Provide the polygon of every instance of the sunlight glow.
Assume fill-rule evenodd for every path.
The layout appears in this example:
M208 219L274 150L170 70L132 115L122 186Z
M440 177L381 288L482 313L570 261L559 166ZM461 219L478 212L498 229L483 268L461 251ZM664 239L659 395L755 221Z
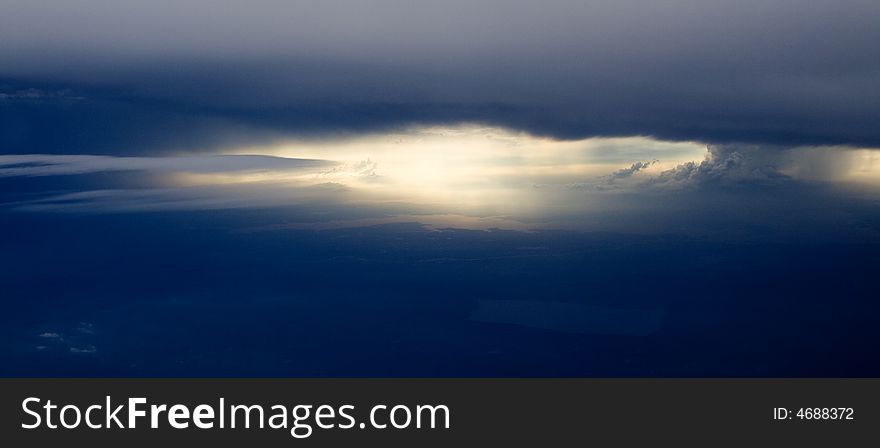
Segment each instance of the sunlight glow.
M377 201L391 201L395 200L452 205L462 208L496 209L500 213L520 211L536 207L541 200L533 194L535 190L550 186L561 188L593 182L616 170L628 167L635 162L662 159L644 171L659 172L686 161L702 159L705 152L705 145L689 142L677 143L661 142L639 137L559 141L493 128L465 126L457 128L429 127L394 134L362 136L348 139L291 141L274 147L242 148L237 153L330 160L341 163L338 167L314 174L313 182L330 182L353 187Z

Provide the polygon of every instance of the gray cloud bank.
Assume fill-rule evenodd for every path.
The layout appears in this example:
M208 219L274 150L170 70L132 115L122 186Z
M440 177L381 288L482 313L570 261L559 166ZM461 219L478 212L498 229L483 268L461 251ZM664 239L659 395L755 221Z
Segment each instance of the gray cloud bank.
M880 146L880 4L872 0L672 1L624 0L531 2L490 0L429 2L381 1L213 2L198 0L121 3L102 0L39 2L5 1L0 16L0 123L0 152L114 153L122 146L131 152L208 148L291 135L376 131L420 123L483 122L564 139L600 135L651 135L662 139L775 144L838 144Z

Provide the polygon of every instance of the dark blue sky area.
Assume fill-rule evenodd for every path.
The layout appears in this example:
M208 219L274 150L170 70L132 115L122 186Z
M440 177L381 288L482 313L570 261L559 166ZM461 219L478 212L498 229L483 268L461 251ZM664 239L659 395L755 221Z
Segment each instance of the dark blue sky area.
M339 230L244 232L254 224L274 222L293 210L88 216L4 213L0 242L4 308L0 344L6 356L0 374L14 376L875 376L880 366L873 354L878 336L876 291L877 245L724 243L684 237L548 232L431 230L412 223Z

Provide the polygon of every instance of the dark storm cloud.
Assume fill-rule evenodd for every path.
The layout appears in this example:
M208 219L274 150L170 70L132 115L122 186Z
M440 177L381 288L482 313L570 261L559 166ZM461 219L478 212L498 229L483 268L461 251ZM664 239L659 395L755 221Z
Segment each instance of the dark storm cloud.
M0 15L0 92L0 152L132 152L210 148L298 135L383 130L418 123L485 122L558 138L578 138L597 135L652 135L664 139L800 144L880 145L880 26L880 3L872 0L675 1L659 2L644 0L575 2L473 1L416 2L400 1L210 2L203 0L121 3L102 0L59 2L6 1Z

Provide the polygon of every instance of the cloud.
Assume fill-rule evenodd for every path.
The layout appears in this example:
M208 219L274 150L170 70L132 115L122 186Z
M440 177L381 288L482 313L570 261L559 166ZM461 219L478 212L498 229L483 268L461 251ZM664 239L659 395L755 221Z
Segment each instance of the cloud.
M877 238L873 225L877 212L873 198L880 187L878 151L837 147L793 147L745 144L704 145L662 142L641 138L564 142L501 132L502 138L487 138L495 132L455 129L445 132L335 140L322 142L293 142L266 149L266 153L300 155L306 159L278 157L136 157L23 155L0 158L0 170L10 170L0 178L2 212L33 212L99 214L223 211L224 215L241 208L279 216L278 221L253 227L267 229L317 229L354 227L383 223L418 222L433 228L608 231L652 234L662 232L725 238L736 237L842 239ZM316 165L302 164L320 153L329 157ZM140 169L148 181L141 181L129 171L119 169ZM659 158L645 161L642 157L653 153ZM834 228L849 228L845 236Z
M647 179L643 184L666 187L692 187L718 185L752 184L773 185L795 182L823 182L860 181L864 183L877 184L877 175L875 168L879 151L842 147L785 146L775 145L719 144L708 146L704 160L683 163Z
M0 177L33 176L54 176L119 171L187 172L192 173L215 173L253 171L287 171L328 166L333 166L332 162L317 160L297 159L257 155L246 156L242 155L175 157L123 157L80 155L29 155L0 155Z
M217 3L199 0L151 2L134 8L105 0L79 0L55 3L6 1L0 23L0 92L12 98L35 92L69 91L79 101L3 101L0 110L0 153L44 152L122 154L212 150L300 135L381 132L420 124L486 123L559 139L640 135L669 140L695 140L715 143L880 146L880 44L880 4L872 0L817 1L621 0L532 2L488 0L414 4L398 0L306 2Z
M95 346L91 345L86 345L88 346L78 347L70 347L69 349L70 353L79 354L92 354L97 352L97 348Z
M607 175L601 176L594 180L568 183L566 187L573 189L583 189L587 188L601 190L607 190L617 188L621 186L622 181L629 181L637 174L659 163L659 159L644 162L638 161L633 163L628 167L619 169ZM547 185L536 184L535 188L543 188Z
M5 92L0 91L0 102L7 101L24 101L37 102L47 100L62 100L73 101L85 99L85 98L73 95L71 89L47 90L33 88L24 89Z
M651 184L669 186L689 186L711 184L743 182L777 182L788 178L777 165L781 162L778 149L752 145L732 145L709 145L706 157L700 162L688 162L661 173L650 181Z
M78 322L72 329L73 331L65 333L65 336L57 332L43 332L37 336L43 341L33 347L36 351L57 353L59 350L73 354L91 354L95 353L99 350L92 342L96 336L95 324L88 322Z
M617 170L604 178L606 184L612 184L616 181L630 178L636 174L658 163L660 161L656 159L648 162L635 162L629 167Z
M610 175L609 174L609 179L621 179L628 178L641 171L659 162L660 161L655 159L651 161L645 162L637 162L633 163L630 167L621 169L616 171Z

